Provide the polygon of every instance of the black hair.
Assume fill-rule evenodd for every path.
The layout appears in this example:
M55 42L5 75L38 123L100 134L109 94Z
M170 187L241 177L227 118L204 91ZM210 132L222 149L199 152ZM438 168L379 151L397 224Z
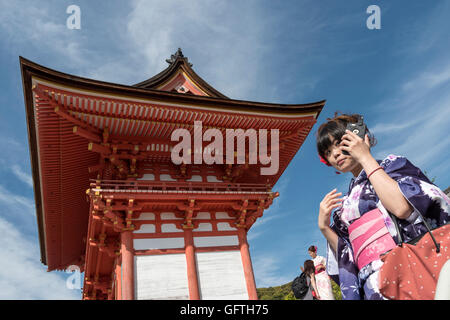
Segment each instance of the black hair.
M332 144L330 137L334 138L335 141L341 141L342 137L345 133L346 127L348 123L357 123L360 116L359 114L343 114L339 115L337 111L333 118L327 118L327 122L324 123L318 128L316 142L318 152L321 158L327 161L326 152ZM367 128L367 134L369 135L370 145L371 147L375 145L376 141L375 137L374 137Z

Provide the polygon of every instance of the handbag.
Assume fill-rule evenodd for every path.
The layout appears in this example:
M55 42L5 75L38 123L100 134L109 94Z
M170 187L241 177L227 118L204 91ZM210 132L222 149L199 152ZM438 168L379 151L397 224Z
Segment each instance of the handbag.
M428 223L419 212L419 214L427 230L427 232L407 242L403 241L398 224L397 219L394 215L390 214L399 236L400 244L380 257L383 262L380 272L379 282L380 293L389 299L396 300L430 300L434 299L438 279L440 271L446 261L450 259L450 225L448 224L439 227L432 230Z

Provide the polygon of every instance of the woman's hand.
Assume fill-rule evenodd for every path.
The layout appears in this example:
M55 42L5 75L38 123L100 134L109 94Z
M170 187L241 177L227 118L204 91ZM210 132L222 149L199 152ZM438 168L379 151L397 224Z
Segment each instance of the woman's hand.
M320 204L319 210L318 223L320 230L323 230L330 226L330 222L331 212L340 206L342 202L342 198L338 198L343 194L341 192L337 193L337 189L335 188L324 197Z
M367 175L370 175L369 179L378 197L385 208L396 216L401 219L407 219L414 210L410 203L405 198L399 188L398 183L382 170L378 170L375 174L371 175L378 167L380 167L379 163L373 158L370 152L370 144L368 136L367 134L364 141L358 136L347 129L339 145L341 149L346 151L357 161L361 164Z
M342 137L339 147L343 150L348 152L355 160L361 164L369 158L372 157L370 151L370 141L367 133L364 140L354 133L347 129L346 132Z

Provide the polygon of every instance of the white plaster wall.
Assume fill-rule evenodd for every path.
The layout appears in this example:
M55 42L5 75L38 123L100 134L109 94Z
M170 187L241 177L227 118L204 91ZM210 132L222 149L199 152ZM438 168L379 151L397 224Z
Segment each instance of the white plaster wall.
M198 212L197 216L193 219L211 219L211 216L209 212Z
M175 224L162 224L161 227L161 231L164 232L183 232L183 230L177 229Z
M144 224L139 228L141 229L133 231L133 233L155 233L155 225L151 224Z
M198 228L194 229L194 231L212 231L212 224L210 223L199 223L199 224Z
M210 182L221 182L221 180L218 180L216 176L207 176L207 181Z
M184 253L182 254L171 254L143 256L135 256L135 295L136 299L141 300L153 299L158 300L162 299L177 300L185 300L189 299L189 291L188 287L186 257Z
M240 251L224 251L222 252L214 252L196 253L198 275L199 281L200 298L206 300L248 300L248 296L241 257Z
M210 237L194 237L194 245L197 247L208 247L223 246L227 246L238 245L239 241L237 236L214 236Z
M199 175L194 175L190 178L192 179L188 179L185 181L194 182L202 182L202 177Z
M145 212L141 213L141 214L138 219L135 220L155 220L155 214L151 212Z
M228 219L233 218L226 212L216 212L215 217L216 215L216 219Z
M173 219L182 220L182 218L177 218L175 214L176 213L170 212L162 212L160 216L161 218L161 220Z
M164 238L142 239L133 239L133 243L135 251L136 250L142 250L161 249L180 248L184 248L185 244L184 243L184 237L179 237L181 238Z
M154 174L144 174L142 178L138 178L137 180L150 180L154 181L155 179L155 178Z
M177 181L177 180L172 178L169 174L160 174L160 181Z
M222 222L217 224L217 229L220 231L236 231L237 229L238 228L232 227L231 227L229 223L225 222Z

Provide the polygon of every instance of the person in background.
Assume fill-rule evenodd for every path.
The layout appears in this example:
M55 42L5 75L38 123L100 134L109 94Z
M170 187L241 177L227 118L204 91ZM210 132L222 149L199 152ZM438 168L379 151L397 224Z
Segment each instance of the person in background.
M306 278L309 289L305 296L302 300L312 300L316 299L320 300L321 298L318 292L316 284L315 275L315 271L314 262L311 260L307 260L304 262L304 266L300 269L306 274Z
M314 264L315 270L315 282L318 292L318 293L322 300L333 300L335 299L332 291L332 287L330 279L326 271L326 260L324 257L317 255L317 246L309 246L308 253L311 257Z

